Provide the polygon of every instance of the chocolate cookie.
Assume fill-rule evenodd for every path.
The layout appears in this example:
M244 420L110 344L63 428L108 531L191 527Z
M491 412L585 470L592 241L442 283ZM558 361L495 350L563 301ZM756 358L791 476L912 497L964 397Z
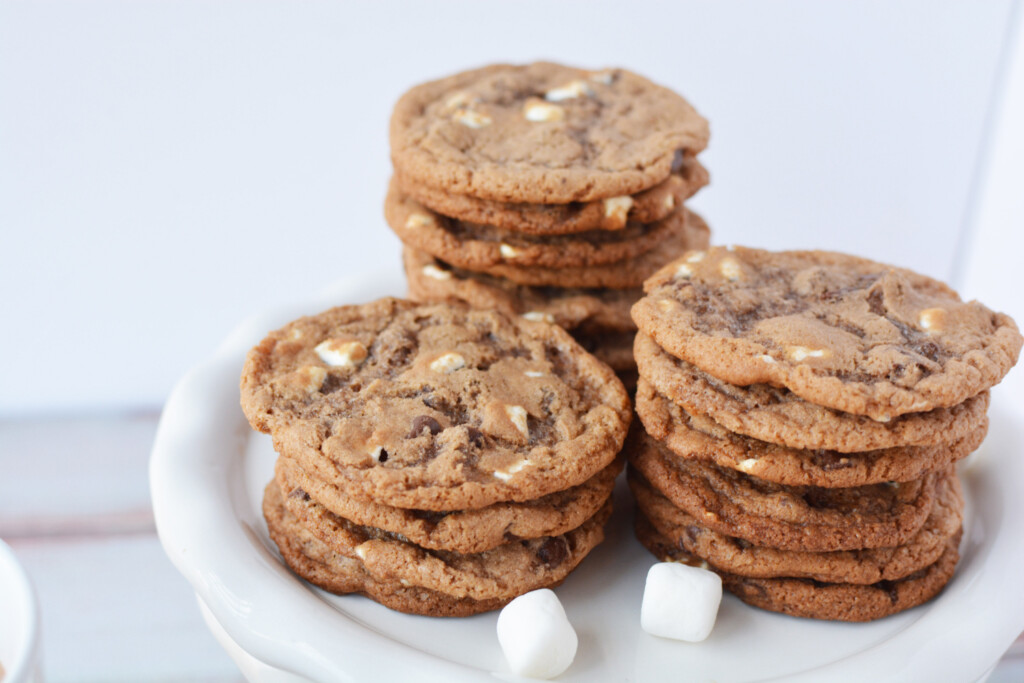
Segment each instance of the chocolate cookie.
M641 289L591 289L525 286L500 278L456 268L421 251L407 247L402 251L410 299L423 302L461 301L475 308L499 310L529 319L555 323L571 332L582 327L591 330L622 331L635 331L635 325L630 315L630 306L643 295Z
M581 202L634 194L666 180L678 152L694 155L706 146L709 134L707 122L680 96L628 71L617 69L594 72L548 63L537 63L525 66L493 65L417 86L405 94L396 105L389 127L393 166L405 179L446 192L505 202L543 204Z
M709 174L694 157L678 155L671 174L666 180L651 188L633 196L611 197L590 202L562 204L507 203L477 198L469 195L449 193L428 185L417 183L396 173L394 180L404 193L436 212L462 221L493 226L507 230L538 235L556 235L599 230L620 230L630 223L650 223L664 218L709 182Z
M638 326L664 349L717 378L736 385L767 384L785 388L809 402L884 422L905 414L952 407L998 383L1017 360L1023 339L1012 319L974 302L964 303L947 285L910 271L846 255L827 252L771 252L736 247L690 254L660 270L645 283L646 296L632 308Z
M740 471L772 482L794 486L849 487L893 481L907 481L920 478L929 471L946 469L978 448L987 433L988 419L984 415L977 427L952 443L918 446L899 446L854 453L844 453L823 449L810 450L790 448L758 440L729 431L708 417L691 414L658 392L647 381L640 381L635 398L636 411L648 433L676 455L697 459Z
M499 264L480 271L523 285L586 288L633 289L641 286L644 280L665 264L688 250L704 248L708 243L710 231L706 223L696 214L684 208L685 221L672 221L672 228L665 236L664 242L656 248L643 253L636 257L616 263L585 267L568 267L558 268L521 266L513 264Z
M824 449L846 453L905 446L951 444L965 438L984 424L989 401L988 391L951 408L941 408L925 413L910 413L885 422L878 422L866 416L845 413L804 401L790 391L763 384L740 387L718 380L661 349L650 337L641 332L636 337L634 352L640 375L660 393L681 406L690 414L707 416L728 430L764 441L801 449Z
M323 589L336 594L360 593L391 609L407 613L434 616L465 616L498 609L508 603L507 599L474 600L469 598L458 598L413 585L405 586L398 580L379 580L369 573L358 558L339 553L323 542L286 512L279 489L274 486L268 487L263 503L263 510L271 539L278 548L286 564L300 577Z
M957 533L947 541L943 553L934 564L897 581L883 581L867 585L844 583L824 583L808 579L786 578L760 579L739 576L721 571L716 571L722 578L724 588L735 594L743 601L760 608L799 617L856 622L865 622L891 615L924 603L937 595L953 575L959 556L958 548L961 534ZM637 537L655 556L664 561L675 561L698 565L702 563L700 559L675 546L657 532L648 521L638 515L636 522Z
M353 499L329 481L330 473L305 471L294 461L281 456L275 466L276 480L283 491L303 490L330 512L359 525L373 527L399 536L423 548L468 553L478 553L515 540L560 535L578 527L598 512L609 498L623 463L618 459L596 475L578 486L522 503L496 503L484 508L450 512L438 512L401 508Z
M680 234L686 217L681 206L657 222L645 224L632 223L618 231L595 230L567 235L535 236L486 225L462 222L436 213L401 193L392 181L385 203L385 216L389 225L404 244L414 247L461 268L478 271L506 264L522 267L534 266L552 268L605 265L634 258L656 246L671 236Z
M785 550L823 552L904 545L922 528L934 504L936 480L949 476L946 472L928 474L916 481L835 489L785 486L761 480L737 471L674 455L644 433L632 442L626 453L630 463L656 489L674 504L714 531L762 545Z
M751 578L805 578L823 582L836 582L852 584L868 584L901 579L936 562L942 554L949 539L961 530L963 503L959 482L955 476L948 476L938 482L935 505L921 530L905 544L901 546L846 551L822 552L787 551L753 544L746 540L715 532L675 506L640 477L630 477L630 484L638 509L646 519L667 542L706 561L717 570Z
M612 512L610 501L596 514L577 528L562 535L510 542L484 552L468 554L437 550L427 551L396 536L373 528L356 525L331 513L300 489L294 489L286 494L272 481L265 493L264 507L268 522L280 515L292 535L299 524L312 533L315 538L339 555L359 560L366 572L378 581L418 587L441 593L452 598L479 601L506 601L525 592L560 583L593 548L603 540L603 525ZM281 514L272 509L276 504L284 507Z
M560 328L510 317L502 313L442 305L420 305L393 299L384 299L362 306L344 306L298 320L269 335L249 353L241 380L242 407L253 428L272 434L277 451L311 471L318 466L335 468L334 482L350 496L394 506L436 511L481 508L497 502L530 500L583 483L612 462L619 451L630 420L630 401L613 371L590 356Z

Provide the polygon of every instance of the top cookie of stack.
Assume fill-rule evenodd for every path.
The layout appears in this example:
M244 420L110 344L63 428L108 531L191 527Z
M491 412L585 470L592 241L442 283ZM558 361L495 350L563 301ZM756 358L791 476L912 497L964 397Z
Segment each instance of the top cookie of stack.
M641 294L642 280L686 249L706 246L708 230L701 220L686 211L682 202L707 183L707 173L694 157L708 144L708 123L679 95L625 70L588 71L549 63L523 66L494 65L414 87L397 102L390 126L394 174L386 203L386 219L406 246L405 262L412 298L423 300L460 299L478 307L488 307L560 324L618 371L633 367L630 345L634 328L628 308Z

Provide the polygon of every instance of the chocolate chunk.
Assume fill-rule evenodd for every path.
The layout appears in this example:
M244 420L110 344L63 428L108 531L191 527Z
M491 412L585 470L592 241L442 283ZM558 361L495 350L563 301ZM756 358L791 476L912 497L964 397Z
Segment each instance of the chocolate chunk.
M302 498L303 501L307 501L312 500L310 496L306 491L301 488L294 488L289 494L289 498Z
M893 605L897 604L899 597L897 582L884 580L875 584L878 589L881 590L887 594L890 600Z
M547 567L551 569L555 568L562 564L568 555L568 551L565 541L559 537L550 537L546 539L537 552L538 559Z
M431 435L435 435L442 431L442 427L436 419L427 415L420 415L413 419L411 430L406 438L414 438L420 436L425 428Z
M851 459L848 455L842 454L834 451L820 450L814 452L813 461L815 466L826 472L853 467L855 463Z
M389 456L387 450L382 448L379 455L378 462L382 464L386 462Z
M483 446L485 438L483 433L475 427L469 426L467 429L467 436L470 444L476 447Z

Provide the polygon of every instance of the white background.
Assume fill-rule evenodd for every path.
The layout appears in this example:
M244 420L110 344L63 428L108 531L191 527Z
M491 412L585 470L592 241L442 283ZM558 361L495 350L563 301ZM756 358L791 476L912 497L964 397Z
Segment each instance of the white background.
M209 353L239 320L355 273L397 269L399 247L380 215L389 168L386 126L395 98L418 82L493 61L525 62L541 57L591 67L622 65L682 92L712 122L712 145L703 157L714 178L694 203L713 227L713 240L779 248L825 247L855 252L949 279L977 231L1007 238L1007 248L972 257L975 271L990 257L1003 268L977 287L999 292L993 279L1021 269L1020 163L992 153L991 130L1020 143L1019 125L993 124L1012 2L538 2L470 2L0 3L0 416L159 406L178 376ZM1001 181L985 184L986 170L1002 163ZM994 194L1019 212L987 208Z

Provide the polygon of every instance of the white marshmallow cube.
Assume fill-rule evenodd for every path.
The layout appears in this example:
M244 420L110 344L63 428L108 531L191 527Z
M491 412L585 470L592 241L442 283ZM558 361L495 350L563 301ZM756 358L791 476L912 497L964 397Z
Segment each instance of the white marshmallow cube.
M711 571L674 562L666 562L653 565L647 575L641 611L641 626L647 632L656 636L694 642L704 641L713 630L722 596L722 582L720 576Z
M563 672L572 664L578 645L578 638L560 602L554 592L549 589L540 589L525 594L516 598L501 610L497 622L497 636L502 649L512 671L519 675L545 679L557 676Z

